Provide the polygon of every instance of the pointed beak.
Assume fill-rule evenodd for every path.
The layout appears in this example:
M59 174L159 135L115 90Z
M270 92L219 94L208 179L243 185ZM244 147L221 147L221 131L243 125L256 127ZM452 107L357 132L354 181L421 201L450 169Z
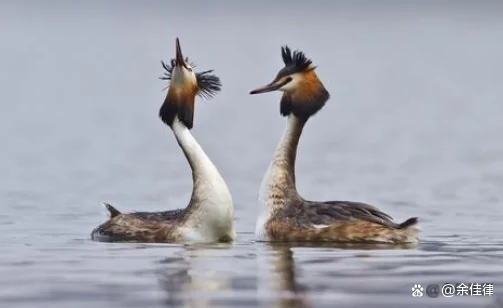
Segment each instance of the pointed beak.
M176 38L176 52L175 61L175 65L181 67L179 66L184 66L185 68L185 63L181 49L179 40L180 39Z
M278 90L283 86L290 82L292 79L289 77L282 80L276 80L265 86L257 88L251 91L250 92L251 95L265 93L274 91Z

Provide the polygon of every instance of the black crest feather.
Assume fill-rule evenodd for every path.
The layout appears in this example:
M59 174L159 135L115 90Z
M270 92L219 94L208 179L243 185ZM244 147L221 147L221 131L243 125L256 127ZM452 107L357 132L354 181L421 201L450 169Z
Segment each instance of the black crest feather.
M280 70L276 76L275 81L276 81L283 77L308 70L312 64L312 60L307 57L302 51L296 50L292 53L291 49L286 45L282 47L282 57L285 67Z
M312 63L312 60L307 57L302 51L296 50L292 53L290 48L286 45L282 47L282 56L285 66L292 66L299 70L299 71L303 71L307 69Z
M196 77L198 86L198 94L200 97L208 99L213 97L221 90L222 86L220 79L215 75L211 74L214 70L209 70L205 71L196 73Z

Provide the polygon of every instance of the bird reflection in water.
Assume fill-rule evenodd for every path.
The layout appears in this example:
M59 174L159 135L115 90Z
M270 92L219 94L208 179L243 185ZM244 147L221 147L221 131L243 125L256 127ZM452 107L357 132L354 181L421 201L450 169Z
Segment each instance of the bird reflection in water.
M307 298L307 287L297 282L297 269L295 265L291 243L286 244L267 244L264 251L260 251L257 256L258 266L258 283L257 287L260 306L265 307L312 307Z
M294 260L295 254L302 253L296 249L311 248L315 250L325 248L333 249L327 259L325 250L322 258L311 258L310 262L321 262L329 266L341 258L347 258L338 253L341 249L360 250L354 257L372 257L372 254L364 254L362 250L399 249L415 248L417 244L390 245L382 244L360 244L352 243L346 244L324 243L250 243L256 246L256 257L257 271L253 271L253 278L242 272L241 258L230 253L231 244L198 245L185 246L184 251L177 256L166 258L160 261L161 267L158 271L160 285L166 294L165 307L215 307L226 306L233 307L241 305L263 307L314 307L313 302L323 301L325 289L311 282L301 283L303 279L309 279L309 273L303 275L302 262ZM331 289L329 302L333 302L333 296L338 296ZM256 286L250 283L256 276Z
M332 248L336 249L369 250L408 249L416 248L418 244L387 245L389 244L365 244L349 243L345 244L329 243L269 243L265 245L265 250L258 253L257 258L259 270L258 276L258 293L260 306L271 307L291 308L296 307L302 308L309 307L314 307L312 296L316 291L316 286L309 284L309 287L305 284L300 283L298 278L303 276L301 267L296 265L294 257L294 248ZM325 263L329 264L337 259L337 253L329 260L321 260ZM360 253L354 257L370 257L370 255Z
M228 249L233 246L230 244L221 243L223 244L199 245L184 246L185 250L178 256L166 258L160 261L161 267L158 271L159 282L167 296L164 302L167 307L215 307L214 299L216 294L230 289L230 282L227 276L222 274L223 271L229 268L228 259L219 257L219 251L223 249ZM226 264L215 264L215 262L228 263Z

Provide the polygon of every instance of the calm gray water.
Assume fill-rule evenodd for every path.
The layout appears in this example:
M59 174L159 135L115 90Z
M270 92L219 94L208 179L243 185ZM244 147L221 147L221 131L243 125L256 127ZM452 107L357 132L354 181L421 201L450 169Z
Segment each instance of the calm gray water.
M150 2L3 2L0 6L0 141L0 297L1 307L253 307L498 307L497 298L503 296L503 189L503 86L503 6L493 2L397 2L307 3L294 0L282 3L252 2L230 5L224 1ZM278 113L279 94L248 96L248 91L271 80L281 66L280 47L283 43L305 51L319 67L318 73L333 96L324 110L308 123L300 145L297 170L299 191L307 198L321 200L346 199L373 203L400 221L418 215L422 222L421 244L416 247L389 249L374 247L293 247L253 242L258 187L286 122ZM164 96L160 60L173 57L175 36L179 36L185 53L204 69L214 68L224 83L223 92L210 102L198 102L194 134L227 180L235 200L238 241L232 245L198 246L96 243L89 239L90 231L107 218L101 200L114 204L122 211L172 209L185 206L191 191L190 170L172 135L156 116ZM412 297L411 286L448 283L494 283L494 296L438 298Z

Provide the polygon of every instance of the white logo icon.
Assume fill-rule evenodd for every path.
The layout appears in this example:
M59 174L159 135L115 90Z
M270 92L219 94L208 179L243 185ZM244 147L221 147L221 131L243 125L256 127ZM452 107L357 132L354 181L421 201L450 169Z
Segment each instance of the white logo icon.
M423 295L423 287L419 284L415 284L412 288L412 296L415 297L422 297Z

